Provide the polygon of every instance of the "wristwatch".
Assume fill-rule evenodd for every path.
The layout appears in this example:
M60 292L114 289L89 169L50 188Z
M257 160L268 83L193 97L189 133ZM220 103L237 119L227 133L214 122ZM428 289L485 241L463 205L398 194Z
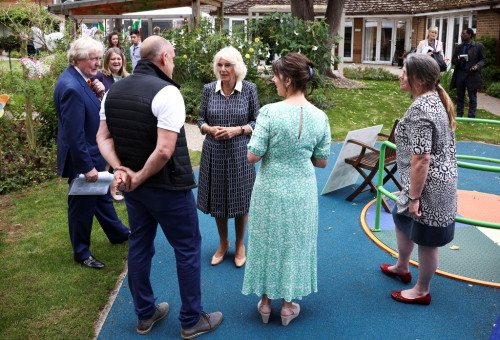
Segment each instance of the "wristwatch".
M408 197L409 201L416 201L420 199L420 197L414 198L413 198L409 196Z
M245 131L244 127L242 126L240 126L240 127L242 131L241 130L241 135L244 135Z

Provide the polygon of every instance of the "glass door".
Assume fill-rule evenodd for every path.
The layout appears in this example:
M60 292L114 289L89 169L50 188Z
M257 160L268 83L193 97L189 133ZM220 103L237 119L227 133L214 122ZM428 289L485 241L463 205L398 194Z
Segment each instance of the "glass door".
M373 61L371 62L377 61L377 45L378 25L378 21L367 20L365 21L364 44L364 60L367 61Z
M343 42L344 44L344 49L343 62L348 61L348 62L352 61L352 54L353 46L352 42L353 34L353 21L345 21L344 36Z
M394 52L394 49L392 45L394 28L394 21L380 20L366 20L364 28L364 62L371 62L390 63Z
M381 26L380 48L379 61L390 62L392 57L392 43L393 21L382 21Z

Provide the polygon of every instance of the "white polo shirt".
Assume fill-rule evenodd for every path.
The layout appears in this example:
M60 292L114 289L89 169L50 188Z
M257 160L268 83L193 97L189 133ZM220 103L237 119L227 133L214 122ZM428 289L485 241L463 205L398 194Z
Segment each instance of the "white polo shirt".
M184 124L186 117L184 100L178 88L171 85L166 86L157 93L153 99L151 107L153 115L158 119L157 127L167 130L179 133ZM105 111L105 101L107 96L107 92L101 102L100 120L106 120Z

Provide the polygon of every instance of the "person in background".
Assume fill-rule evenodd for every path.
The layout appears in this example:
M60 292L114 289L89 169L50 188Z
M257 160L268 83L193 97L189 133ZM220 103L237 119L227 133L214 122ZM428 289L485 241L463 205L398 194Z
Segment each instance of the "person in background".
M102 68L95 76L91 78L92 80L97 79L103 84L105 88L106 93L114 83L125 77L129 75L125 68L126 62L125 56L120 49L116 47L111 47L113 48L108 49L104 56Z
M464 109L465 91L467 90L469 102L468 118L475 118L477 106L477 91L483 86L483 82L481 70L486 64L486 53L484 45L473 40L474 32L470 27L462 31L461 36L462 44L457 45L452 57L452 63L455 67L450 86L451 89L457 88L457 116L462 117L464 113Z
M438 32L438 27L430 27L427 32L427 38L421 41L420 42L417 47L417 53L422 53L431 56L433 52L439 53L443 56L443 45L441 41L437 40Z
M120 190L124 192L131 229L128 258L128 271L129 285L138 319L136 330L138 334L147 334L156 322L164 318L169 312L169 304L165 301L155 306L156 299L150 280L152 261L155 251L154 243L159 225L174 250L176 262L180 296L182 302L179 318L182 326L181 335L182 339L191 339L211 331L218 327L223 319L222 312L204 313L201 304L201 238L195 201L192 190L196 185L187 147L184 128L185 114L184 101L176 83L172 79L175 53L172 44L158 35L146 38L141 48L141 57L134 74L117 82L103 98L100 116L101 122L97 137L99 148L106 159L115 171L114 175Z
M248 216L248 211L252 189L255 178L255 167L246 160L247 145L253 130L260 105L257 95L257 88L255 84L244 80L247 70L240 52L233 47L225 47L216 54L213 60L213 71L218 80L204 86L198 121L198 125L202 133L207 135L203 144L200 169L198 196L198 208L205 213L215 217L220 240L218 248L212 258L211 265L217 265L222 262L226 253L230 247L228 236L228 219L235 218L236 239L235 262L236 267L242 267L246 261L244 238Z
M418 244L418 280L413 288L391 292L391 298L403 303L427 305L431 303L430 282L438 266L438 248L447 244L454 238L455 218L457 207L457 168L455 138L454 132L455 126L453 103L448 95L439 83L439 67L431 57L424 54L412 54L406 60L400 80L400 88L411 94L414 101L396 127L397 164L401 179L402 188L393 212L399 256L395 265L383 264L379 266L384 274L401 279L405 283L411 283L412 277L409 268L410 257L415 243Z
M104 56L103 62L103 66L101 70L97 72L96 76L90 78L94 81L96 79L100 81L104 86L106 93L114 83L125 77L129 75L125 68L126 62L125 56L119 48L115 47L110 47L106 52ZM111 191L111 195L114 201L118 202L123 201L123 196L117 193L115 182L110 185ZM100 98L105 94L102 92Z
M137 63L141 58L141 57L140 51L141 43L140 33L138 29L134 29L130 31L130 37L132 45L130 47L130 56L132 64L132 72L133 72L137 64Z
M107 36L106 43L107 41L107 45L105 47L105 53L111 48L116 48L120 49L121 53L125 55L125 51L124 47L121 46L119 39L119 34L116 32L112 32Z
M160 35L161 31L161 28L159 26L155 26L153 29L153 35Z
M97 80L91 81L90 78L95 76L103 56L103 44L89 37L85 37L77 40L72 43L68 52L69 67L61 74L56 84L54 92L54 101L58 117L57 158L58 169L61 176L67 178L69 183L80 174L84 175L87 182L96 182L98 178L98 172L105 171L106 162L99 151L96 139L96 135L99 125L99 116L100 102L94 92L101 94L104 90L104 85ZM90 249L91 234L94 215L103 229L110 242L115 244L127 241L130 233L127 227L121 221L116 214L109 191L104 195L68 195L68 221L70 238L72 243L74 260L87 268L102 269L105 264L93 257Z
M330 154L330 127L328 118L325 113L306 100L305 95L307 85L314 77L314 64L306 57L297 53L289 53L272 64L274 75L272 79L276 86L278 95L285 98L283 101L265 106L260 110L255 129L248 147L248 160L251 164L262 160L252 193L249 216L248 261L245 270L242 294L257 294L261 299L256 306L264 323L268 323L271 313L271 299L281 299L281 322L284 327L300 314L300 305L291 301L317 291L318 192L314 167L325 168Z

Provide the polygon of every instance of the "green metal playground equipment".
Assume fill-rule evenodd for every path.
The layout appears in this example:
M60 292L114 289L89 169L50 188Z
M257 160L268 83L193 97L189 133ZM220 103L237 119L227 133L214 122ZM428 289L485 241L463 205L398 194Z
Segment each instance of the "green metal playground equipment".
M383 185L384 163L386 148L389 147L396 150L396 144L384 140L380 148L380 157L378 173L377 194L376 205L375 228L371 230L375 232L380 231L380 220L382 195L384 195L395 201L397 200L397 196L389 192ZM460 161L456 161L459 167L482 171L495 172L500 172L500 167L487 165L469 163ZM461 217L456 217L454 221L461 223L483 227L496 229L500 229L500 224L490 222L468 219ZM462 155L457 155L457 159L471 160L495 163L500 163L500 159L496 159L481 157ZM456 118L457 121L464 122L484 123L493 124L500 124L500 120L473 119L469 118Z

